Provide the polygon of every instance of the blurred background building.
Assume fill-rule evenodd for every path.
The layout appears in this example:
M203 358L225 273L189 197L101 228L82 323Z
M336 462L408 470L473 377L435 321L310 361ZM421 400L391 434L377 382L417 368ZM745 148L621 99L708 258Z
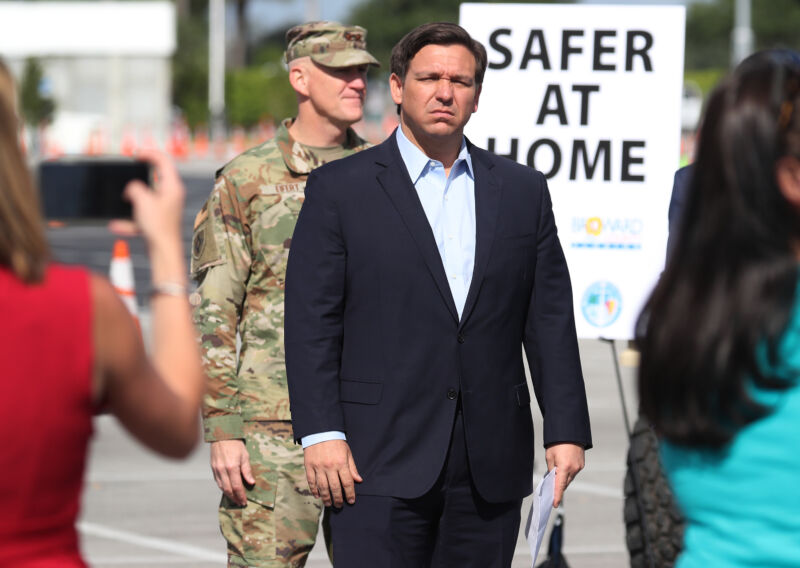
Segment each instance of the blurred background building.
M93 144L104 150L119 152L127 143L164 145L168 137L171 118L172 60L177 45L175 5L168 1L130 2L85 2L0 2L0 52L21 82L31 61L37 61L41 71L41 78L37 87L40 97L52 100L54 109L42 141L48 153L82 153L92 150Z
M277 121L296 112L295 101L281 58L285 31L296 23L317 19L332 19L367 27L369 49L385 64L371 73L364 123L356 129L375 142L394 126L397 117L386 91L390 48L411 28L426 21L457 21L460 0L223 0L29 1L0 1L0 56L8 61L23 88L21 107L29 124L25 141L43 156L65 153L129 153L138 146L153 144L169 149L178 159L193 157L221 160L270 136ZM683 4L687 6L683 132L683 162L691 156L693 136L705 97L735 61L748 50L775 47L800 48L800 3L796 0L613 0L608 10L625 10L624 4ZM215 92L224 100L214 114L225 138L215 144L209 135L210 113L210 47L224 54ZM209 46L210 29L222 29L224 39ZM580 0L576 3L608 3L608 0ZM222 5L222 11L212 11L212 5Z

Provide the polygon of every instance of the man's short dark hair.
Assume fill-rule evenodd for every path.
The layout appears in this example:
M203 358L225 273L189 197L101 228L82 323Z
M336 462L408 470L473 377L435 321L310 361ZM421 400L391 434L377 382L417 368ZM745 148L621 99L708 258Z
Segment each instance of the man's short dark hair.
M403 37L392 49L390 71L404 81L411 60L425 45L463 45L473 54L476 63L475 76L475 82L479 87L482 83L487 63L487 54L483 44L473 39L465 29L456 24L445 22L436 22L421 25L415 28Z

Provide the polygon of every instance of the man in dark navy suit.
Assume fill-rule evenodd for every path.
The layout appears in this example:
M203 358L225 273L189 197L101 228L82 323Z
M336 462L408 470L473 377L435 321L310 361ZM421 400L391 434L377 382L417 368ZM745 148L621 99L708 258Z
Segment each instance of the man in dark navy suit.
M526 351L536 398L543 415L547 465L557 467L555 505L584 464L584 452L592 443L574 322L570 278L556 231L547 185L541 173L475 147L463 135L463 128L477 107L487 58L484 47L456 24L438 23L416 27L397 44L392 52L390 88L400 115L400 127L381 145L314 170L307 181L305 200L292 241L286 284L286 356L294 435L303 444L307 477L312 492L334 509L331 521L335 566L476 566L510 566L519 530L521 500L533 490L533 428L521 347Z

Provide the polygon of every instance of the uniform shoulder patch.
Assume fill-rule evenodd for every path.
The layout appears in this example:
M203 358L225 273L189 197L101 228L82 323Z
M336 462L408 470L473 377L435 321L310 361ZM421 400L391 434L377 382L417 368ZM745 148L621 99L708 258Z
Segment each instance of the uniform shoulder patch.
M191 247L191 272L193 275L200 271L213 265L222 263L222 259L217 246L213 231L212 222L209 215L208 208L207 201L195 218L193 235Z

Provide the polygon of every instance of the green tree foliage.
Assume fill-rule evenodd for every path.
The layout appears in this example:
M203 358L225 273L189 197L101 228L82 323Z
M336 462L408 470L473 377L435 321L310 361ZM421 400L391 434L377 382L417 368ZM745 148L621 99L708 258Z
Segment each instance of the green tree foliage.
M226 109L228 122L233 125L250 126L263 119L278 120L296 114L296 101L294 92L288 82L288 74L280 63L284 47L284 30L278 30L248 48L252 60L248 66L229 70L226 76ZM178 47L173 60L173 103L183 111L191 127L208 122L208 0L183 1L178 24ZM369 31L368 40L369 49L384 64L380 71L388 74L389 55L394 44L413 27L428 21L458 21L459 5L464 0L365 0L355 8L353 14L344 21L366 27ZM525 0L489 0L496 2L525 2ZM237 6L244 3L237 0Z
M178 17L177 49L173 57L173 103L182 110L190 128L208 122L208 1L197 0L187 3L187 10Z
M800 50L800 35L797 31L800 27L800 3L796 0L753 0L753 12L752 17L757 49L762 49L776 47L785 47Z
M269 45L262 48L255 57L261 64L230 71L226 78L226 94L229 123L249 127L264 119L277 121L295 114L297 109L295 94L289 83L288 73L280 62L283 50L279 45Z
M714 68L710 69L686 69L684 73L684 80L689 81L697 85L700 89L704 96L708 94L724 76L727 71L723 68Z
M296 101L294 92L288 82L288 74L280 62L283 52L283 31L260 46L251 46L250 51L253 55L253 64L228 70L226 74L226 117L229 124L249 127L264 119L278 120L296 114ZM185 3L185 9L179 12L178 33L178 46L173 61L173 103L182 110L191 128L209 121L208 98L208 0L194 0Z
M427 22L445 21L458 23L459 7L464 0L364 0L354 8L347 22L365 27L368 32L367 41L369 50L382 64L381 70L388 73L391 49L405 34L415 27ZM529 0L487 0L491 3L555 3L555 1L547 1L533 2ZM561 0L561 3L569 3L570 0Z
M696 3L690 6L687 12L685 56L685 69L700 69L727 68L730 57L730 41L733 24L733 0L718 0L712 3Z
M23 117L27 124L34 127L51 122L55 109L55 104L52 98L43 94L41 89L44 76L42 65L37 59L31 58L26 61L19 89L20 103Z
M687 15L686 36L686 68L690 70L705 69L726 69L730 63L731 35L734 23L734 0L715 0L707 3L701 2L690 5ZM800 35L798 31L800 24L800 3L796 0L753 0L751 17L756 49L779 47L787 47L800 50Z

